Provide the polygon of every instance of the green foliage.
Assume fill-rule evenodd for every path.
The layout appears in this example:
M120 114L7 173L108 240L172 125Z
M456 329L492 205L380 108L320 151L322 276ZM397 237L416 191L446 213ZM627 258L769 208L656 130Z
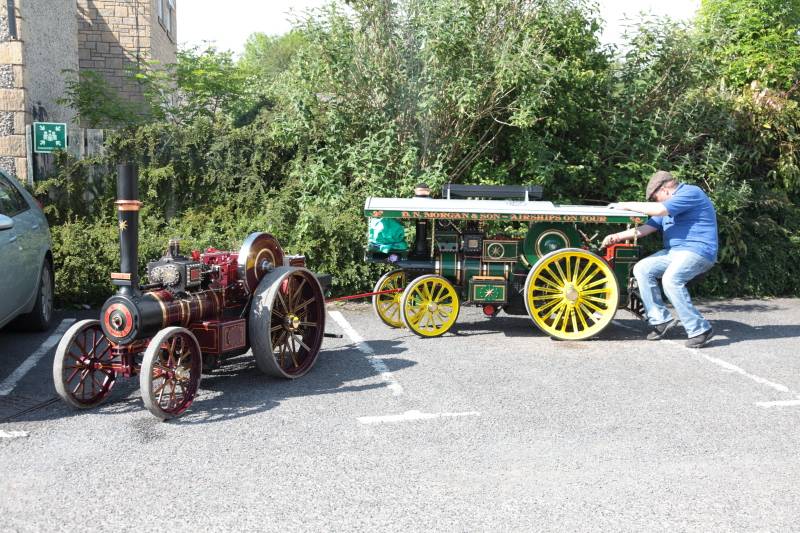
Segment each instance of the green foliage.
M336 294L370 288L378 268L363 263L366 224L361 212L365 196L408 196L414 183L426 180L435 190L447 182L502 184L536 183L544 185L548 200L588 203L641 199L647 176L660 167L707 191L717 207L721 244L719 265L711 271L700 289L707 295L758 295L797 294L800 289L800 112L795 89L798 53L775 53L773 35L787 37L786 28L797 28L795 3L754 0L706 0L698 24L684 26L664 21L642 21L620 55L598 43L599 23L591 6L583 0L355 0L335 2L307 16L294 32L282 37L252 36L239 63L213 49L184 51L177 66L139 74L152 108L151 119L112 136L101 159L76 162L60 154L55 175L38 187L55 232L58 293L62 301L97 302L108 294L107 274L118 262L112 205L115 162L128 159L139 163L143 209L140 264L159 255L171 236L183 239L186 248L237 248L249 231L270 231L293 253L307 253L310 268L333 274ZM794 51L791 39L779 45ZM754 13L762 6L770 18Z
M303 34L296 30L280 36L271 36L259 32L251 34L245 42L244 51L239 61L239 66L256 80L263 83L269 82L288 69L296 53L306 42Z
M83 69L79 72L65 70L66 82L65 96L58 102L74 109L83 123L88 127L116 128L135 127L154 122L170 122L178 124L188 124L197 119L224 116L236 117L245 114L257 103L259 98L254 89L255 83L247 70L241 67L233 60L231 52L221 52L210 46L204 49L196 47L179 51L176 64L163 65L155 61L143 63L128 73L132 83L139 87L142 93L142 100L124 99L99 72Z
M140 102L133 102L122 98L116 90L110 86L103 76L98 72L88 69L82 69L78 72L71 70L63 71L66 79L64 96L58 100L59 104L69 106L75 110L80 121L90 128L107 128L133 126L145 120L148 115L148 108Z
M161 65L155 62L148 63L135 74L135 78L143 85L145 97L157 118L179 124L188 124L199 118L213 118L218 115L229 116L236 116L247 111L254 98L246 71L238 66L232 57L232 52L219 52L213 45L202 49L196 47L179 51L177 55L177 63L169 65Z
M755 79L772 88L785 90L795 86L800 76L800 0L702 0L698 20L698 28L702 36L702 43L710 48L712 57L719 63L726 81L734 87L742 87Z

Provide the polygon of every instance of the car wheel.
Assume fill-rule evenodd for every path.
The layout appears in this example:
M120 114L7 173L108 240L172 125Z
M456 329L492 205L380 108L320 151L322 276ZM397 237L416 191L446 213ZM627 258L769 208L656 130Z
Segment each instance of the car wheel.
M36 302L31 312L21 316L16 321L19 326L24 329L34 331L44 331L49 329L52 317L54 294L54 283L52 267L47 260L42 267L37 294Z

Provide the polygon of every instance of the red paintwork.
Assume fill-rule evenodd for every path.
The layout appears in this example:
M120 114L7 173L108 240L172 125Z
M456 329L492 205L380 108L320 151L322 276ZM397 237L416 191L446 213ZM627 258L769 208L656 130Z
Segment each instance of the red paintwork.
M121 312L125 318L125 328L117 333L115 328L109 326L108 330L113 333L116 333L118 338L126 337L130 332L133 326L133 321L130 310L126 306L119 304L115 304L108 307L102 320L108 325L111 319L111 314L115 311Z
M285 259L288 259L288 264L291 266L302 267L306 267L305 259L305 255L290 255L285 257Z
M603 258L610 264L613 266L614 260L616 256L616 249L619 248L634 247L634 245L630 243L618 243L610 245L606 248L606 253Z
M195 335L203 353L218 355L242 349L246 347L246 319L236 319L222 321L205 321L192 324L188 327Z
M363 293L353 295L334 298L326 299L325 302L331 302L364 298L371 297L375 295L390 294L402 292L405 289L401 288L391 289L373 292Z
M237 267L238 252L223 251L212 248L208 248L204 253L200 255L198 260L209 266L216 266L220 269L212 286L227 287L238 280Z
M144 351L150 339L142 339L126 345L120 345L111 343L111 351L114 362L110 365L111 369L119 375L129 378L139 374L139 366L135 362L136 355Z

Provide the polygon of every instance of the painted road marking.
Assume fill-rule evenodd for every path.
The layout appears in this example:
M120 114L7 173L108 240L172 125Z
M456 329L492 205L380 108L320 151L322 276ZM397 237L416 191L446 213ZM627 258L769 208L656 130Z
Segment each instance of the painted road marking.
M402 414L396 415L370 416L358 417L357 419L360 423L365 424L395 423L409 421L434 419L446 417L480 416L480 412L474 411L455 413L426 413L416 410L409 410Z
M398 396L403 395L404 391L400 383L396 380L387 366L380 356L379 357L369 345L349 323L339 311L329 311L329 315L334 319L344 332L355 345L356 349L366 355L368 361L375 370L387 384L393 395Z
M700 353L699 355L705 359L723 368L732 372L737 373L748 378L758 383L774 389L778 391L787 393L791 392L789 388L783 384L777 383L747 372L743 369L726 361ZM694 352L694 350L687 347L683 347L687 350ZM682 346L674 341L668 341L680 346Z
M708 361L729 371L743 376L755 382L773 389L780 392L794 394L798 399L800 397L785 385L778 383L748 372L738 366L718 358L702 353L702 349L696 349L690 348L677 341L669 339L663 339L658 342L666 342L683 349L694 355L699 356ZM800 400L790 400L788 401L766 402L756 402L756 405L763 407L800 405ZM640 332L640 329L624 324L614 319L614 323L626 329L634 331Z
M63 319L55 331L40 345L40 347L33 353L9 376L0 384L0 396L5 396L10 394L14 389L17 384L39 361L43 357L53 348L57 345L60 339L66 331L75 321L75 319Z
M756 402L757 406L765 408L776 407L791 407L800 406L800 399L795 400L776 401L760 402Z
M24 438L29 436L29 433L24 431L8 431L0 430L0 439L7 439Z

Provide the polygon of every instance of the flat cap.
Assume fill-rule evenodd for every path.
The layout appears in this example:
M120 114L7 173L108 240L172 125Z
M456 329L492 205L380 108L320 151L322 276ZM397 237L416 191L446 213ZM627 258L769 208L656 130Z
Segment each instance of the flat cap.
M651 176L646 188L646 200L651 201L653 195L662 185L676 179L669 172L660 170Z

